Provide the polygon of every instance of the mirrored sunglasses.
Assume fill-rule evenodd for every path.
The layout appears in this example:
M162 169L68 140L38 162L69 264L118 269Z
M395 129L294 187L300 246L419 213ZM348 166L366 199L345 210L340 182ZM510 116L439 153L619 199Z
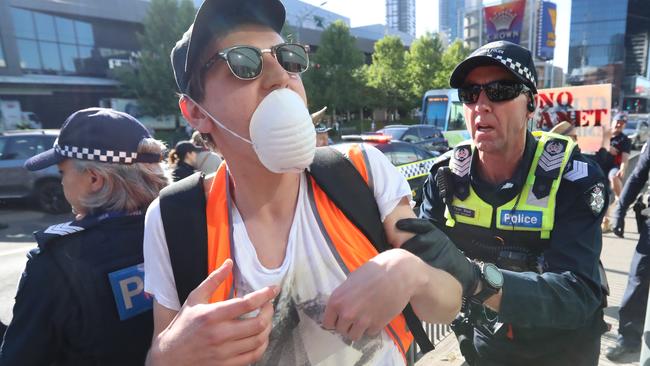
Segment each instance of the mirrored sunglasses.
M232 74L239 79L244 80L252 80L257 78L262 73L263 67L263 53L271 53L282 67L289 73L298 74L303 73L309 67L308 47L299 44L289 43L282 43L274 46L268 49L260 49L256 47L240 45L227 48L214 54L204 65L202 69L203 72L207 71L215 62L221 59L225 60Z

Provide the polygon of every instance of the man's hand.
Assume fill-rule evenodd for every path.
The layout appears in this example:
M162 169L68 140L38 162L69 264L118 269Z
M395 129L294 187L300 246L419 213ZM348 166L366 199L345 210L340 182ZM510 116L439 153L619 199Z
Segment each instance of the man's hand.
M616 173L615 176L620 179L624 179L625 175L625 171L623 169L619 169Z
M624 237L624 218L619 218L615 224L615 225L612 231L613 231L614 234L619 237L622 238Z
M260 359L268 344L268 338L271 330L273 310L271 300L278 294L277 287L268 287L248 294L241 298L236 298L216 303L208 303L212 294L232 271L232 260L227 260L221 267L213 272L195 289L191 292L182 308L171 322L153 341L147 361L147 365L248 365ZM245 315L260 310L255 316L243 319Z
M396 222L396 227L401 230L418 234L405 242L401 248L413 253L419 257L425 262L432 266L443 270L449 273L459 281L463 289L463 296L467 297L474 294L479 284L480 276L475 265L460 251L446 235L427 220L423 219L403 219Z
M349 276L331 295L325 310L322 328L333 330L351 340L356 341L366 334L372 336L379 334L388 323L395 317L400 314L410 300L413 290L419 286L418 281L424 280L415 270L419 259L406 251L399 249L392 249L379 254L353 272Z

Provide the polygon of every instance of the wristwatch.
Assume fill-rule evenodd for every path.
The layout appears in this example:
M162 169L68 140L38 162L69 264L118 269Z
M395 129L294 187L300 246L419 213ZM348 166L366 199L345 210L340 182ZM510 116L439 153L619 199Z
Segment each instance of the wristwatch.
M481 305L490 297L497 293L502 288L504 280L503 275L499 268L495 264L479 262L475 264L478 266L480 273L481 288L480 292L468 298L471 302Z

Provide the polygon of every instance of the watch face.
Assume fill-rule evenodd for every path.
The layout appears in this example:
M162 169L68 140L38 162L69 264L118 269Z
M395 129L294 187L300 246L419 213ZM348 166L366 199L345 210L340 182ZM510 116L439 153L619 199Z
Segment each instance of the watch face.
M503 286L503 276L500 270L495 265L491 264L486 264L483 271L484 277L487 282L493 287L499 289Z

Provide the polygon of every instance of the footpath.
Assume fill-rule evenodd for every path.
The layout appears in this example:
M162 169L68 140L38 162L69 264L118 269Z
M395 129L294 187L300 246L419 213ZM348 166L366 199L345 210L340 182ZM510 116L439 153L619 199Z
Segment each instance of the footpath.
M639 235L636 231L636 225L631 207L626 215L625 238L618 238L613 233L603 234L603 247L601 255L601 259L605 267L610 287L610 295L608 299L608 306L605 310L605 321L611 325L611 330L602 335L599 366L630 365L639 365L639 354L633 355L623 363L614 363L605 358L605 353L609 347L613 346L616 340L618 325L618 312L622 297L626 286L630 263ZM466 365L458 347L455 336L451 333L444 338L436 347L437 348L417 361L416 366L457 366Z

